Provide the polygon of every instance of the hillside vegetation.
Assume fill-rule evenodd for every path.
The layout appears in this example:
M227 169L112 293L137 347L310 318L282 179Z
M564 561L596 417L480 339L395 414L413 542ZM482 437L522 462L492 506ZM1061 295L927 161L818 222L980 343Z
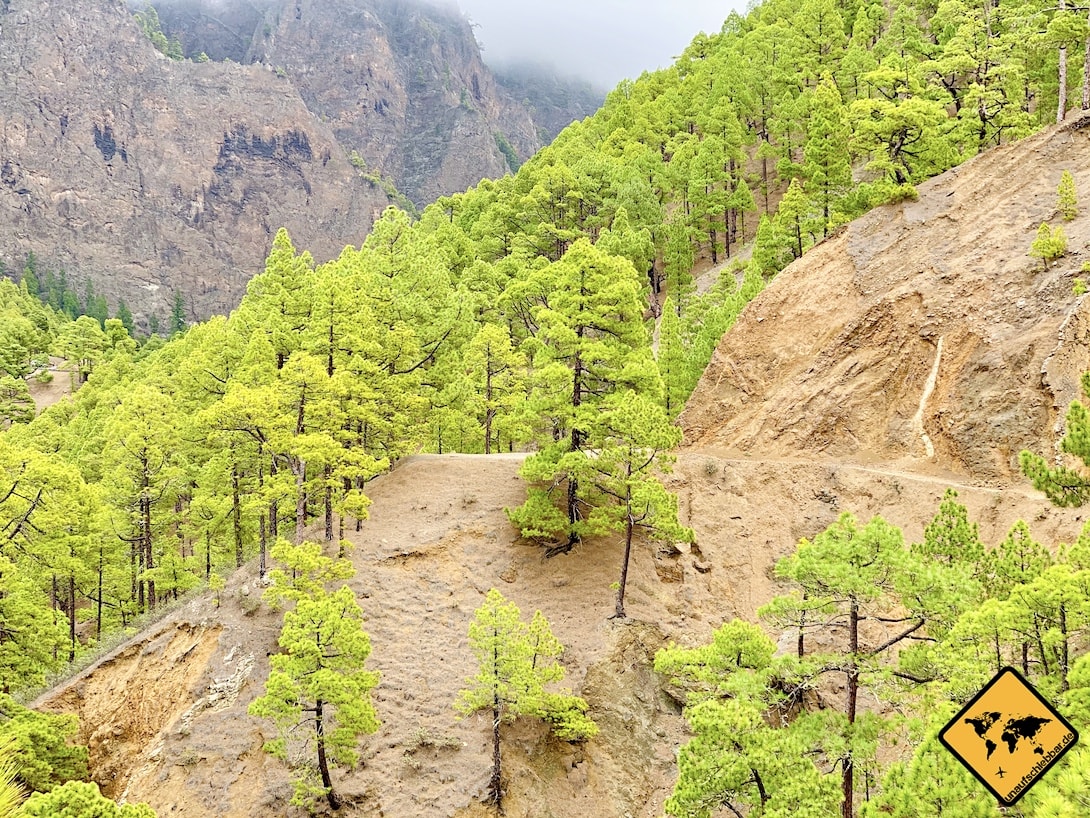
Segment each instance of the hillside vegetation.
M314 538L343 553L367 524L369 482L411 454L529 452L521 472L532 487L508 517L543 556L567 553L610 531L639 540L639 527L679 555L702 530L657 477L670 463L659 455L677 444L675 421L725 332L780 269L875 205L912 200L921 182L990 147L1023 137L1053 119L1067 93L1057 85L1067 53L1086 40L1086 24L1076 13L1032 3L1004 6L808 3L765 2L744 18L732 16L718 35L698 37L674 67L618 86L597 115L573 126L511 176L438 200L416 220L387 209L364 243L320 264L281 231L237 311L199 325L139 356L124 330L81 368L88 380L75 395L29 423L17 422L0 439L0 613L9 624L0 637L0 678L7 689L37 684L95 640L255 557L263 580L271 553ZM810 706L828 667L804 654L802 634L821 618L858 617L834 607L843 597L837 543L860 540L888 568L880 608L902 612L908 635L938 645L977 606L992 611L992 653L910 652L911 668L894 670L853 642L835 662L850 692L873 670L879 701L903 700L891 677L910 680L947 704L998 659L1013 658L1060 694L1079 687L1086 611L1074 601L1086 580L1085 542L1016 576L980 558L968 529L958 524L955 542L904 548L900 533L879 521L859 530L844 517L803 534L828 547L835 577L785 561L779 571L806 593L776 603L773 620L799 628L798 666L771 662L767 637L734 629L723 638L747 640L734 663L684 654L667 664L677 680L689 675L754 729L768 708ZM879 792L894 729L914 747L931 726L913 721L891 726L858 714L854 696L835 726L798 718L785 736L758 737L755 753L785 741L773 762L822 735L807 769L770 772L785 783L773 800L754 759L712 787L690 767L668 808L676 815L712 815L717 807L786 816L802 798L852 816L856 800ZM894 792L914 793L908 773L892 773L873 809L930 815L924 802L893 807ZM1011 599L1013 586L1065 588L1063 599ZM706 262L723 266L713 286L698 295L692 272ZM1041 552L1019 528L1002 554ZM721 682L693 666L706 659L730 678ZM623 617L626 568L622 566L614 613ZM950 497L943 518L953 526L961 513ZM692 714L716 712L679 693ZM724 735L723 718L713 717L709 742Z

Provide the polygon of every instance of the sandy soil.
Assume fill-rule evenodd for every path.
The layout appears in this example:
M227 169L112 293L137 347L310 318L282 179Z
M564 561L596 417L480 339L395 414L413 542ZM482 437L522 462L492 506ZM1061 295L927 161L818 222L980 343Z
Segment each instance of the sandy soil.
M60 358L51 357L48 371L54 376L49 383L40 383L32 376L27 381L31 397L35 404L37 414L41 414L44 410L60 401L63 397L72 393L72 374L63 368L64 360Z

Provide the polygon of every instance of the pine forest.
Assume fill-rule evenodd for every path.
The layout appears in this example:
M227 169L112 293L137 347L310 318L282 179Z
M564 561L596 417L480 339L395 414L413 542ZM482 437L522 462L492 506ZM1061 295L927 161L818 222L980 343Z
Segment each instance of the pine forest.
M10 260L0 291L0 582L1 779L35 796L0 803L0 815L152 815L148 806L117 806L93 792L73 719L29 711L24 705L81 661L195 593L216 593L238 568L266 586L262 603L285 609L280 655L251 714L279 731L268 750L293 764L294 727L306 721L317 761L296 781L294 804L340 810L335 769L356 764L359 743L384 717L364 661L380 652L345 581L352 535L369 516L369 483L413 454L524 454L525 503L505 509L510 523L547 558L578 555L581 543L606 536L617 542L617 583L603 590L618 622L625 620L629 555L649 542L692 544L694 535L665 479L682 436L678 418L725 333L781 270L873 208L915 200L917 185L997 146L1010 144L1090 109L1090 24L1085 7L1037 1L764 0L711 35L699 34L672 67L618 84L595 115L577 122L512 174L439 199L416 214L387 208L364 243L320 260L280 228L235 311L189 326L182 309L143 338L124 303L112 305L31 259ZM1078 747L1016 807L1001 808L937 742L937 730L1001 667L1013 665L1090 736L1090 529L1069 545L1037 542L1027 522L986 544L952 488L938 508L920 509L926 535L914 544L881 516L858 520L848 511L775 564L780 593L749 621L726 621L703 647L668 645L655 656L654 671L689 723L664 813L675 818L1084 816L1090 814L1090 751ZM484 714L495 729L495 766L482 799L502 809L501 731L516 718L539 718L561 741L586 742L599 732L592 707L558 683L562 648L542 618L527 625L497 590L465 625L481 672L447 709ZM1020 457L1026 480L1058 506L1080 505L1090 496L1088 471L1046 460L1044 442ZM1057 217L1024 252L1038 268L1064 256L1081 192L1068 173L1057 192ZM74 392L36 416L30 388L52 370L71 375ZM1087 410L1077 402L1068 415L1064 450L1090 464Z

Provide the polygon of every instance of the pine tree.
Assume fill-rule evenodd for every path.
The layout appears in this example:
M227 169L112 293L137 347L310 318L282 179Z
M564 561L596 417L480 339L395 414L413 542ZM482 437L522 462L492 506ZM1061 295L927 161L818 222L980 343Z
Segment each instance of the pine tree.
M659 340L656 361L664 389L664 406L668 418L675 420L683 409L690 392L690 374L684 340L681 331L681 322L674 308L675 302L672 296L668 296L664 304L664 308L659 327Z
M158 598L153 576L144 573L155 568L159 557L166 548L160 541L165 528L166 516L185 480L178 462L178 425L170 398L147 384L140 384L125 395L113 413L104 431L107 440L116 441L103 454L104 484L110 494L111 503L117 510L121 539L130 545L131 597L140 611L155 607Z
M88 777L88 749L77 742L79 727L78 717L70 714L61 715L38 712L22 706L6 694L0 694L0 745L7 748L6 756L16 763L18 782L31 792L47 791L69 780L82 780Z
M490 454L499 448L499 442L503 432L507 431L507 440L522 436L515 432L513 418L517 405L525 395L524 378L525 360L521 353L512 347L510 335L506 328L492 323L483 324L464 350L464 367L474 394L468 402L470 410L479 421L484 438L483 453Z
M1077 195L1073 176L1069 170L1064 170L1057 191L1057 209L1065 221L1071 221L1078 215Z
M172 307L169 322L169 335L172 337L186 331L188 324L186 319L184 299L181 291L175 291L173 298Z
M937 719L928 737L917 746L909 760L894 764L883 779L881 792L875 799L863 805L860 818L932 818L939 815L961 818L1002 818L1003 813L998 810L994 800L982 797L982 788L965 767L938 741L937 734L942 725L954 714L954 710L948 706L940 709L941 719Z
M1062 226L1052 227L1046 223L1042 223L1039 228L1036 237L1031 246L1029 253L1030 257L1041 258L1046 271L1050 262L1060 258L1067 252L1067 240L1065 232Z
M775 218L775 222L781 245L787 248L794 259L800 258L804 250L804 234L808 220L807 216L809 207L807 196L797 178L791 180L791 182L781 202Z
M804 171L807 177L807 186L822 214L822 235L826 237L832 224L833 206L852 184L852 178L847 136L848 132L844 122L844 108L839 91L830 76L826 75L811 95L810 114L804 151Z
M822 714L799 711L802 688L772 659L777 647L758 626L736 619L718 628L709 644L696 648L667 647L656 654L653 668L687 701L684 713L694 735L678 755L678 780L665 805L666 814L675 818L713 818L724 806L734 815L747 814L824 818L835 813L840 798L834 778L825 774L815 765L816 748L821 746L825 726Z
M920 564L904 546L901 532L877 516L861 529L847 512L812 541L801 540L795 553L776 564L777 577L795 582L802 595L794 597L797 603L822 612L821 627L827 634L838 633L842 641L817 662L818 668L804 663L799 669L803 676L833 672L843 675L844 699L839 711L826 725L830 747L837 747L841 777L841 813L844 818L852 818L857 785L856 770L869 771L874 766L877 743L883 730L882 717L860 709L860 695L871 682L881 678L891 648L925 629L931 612L910 607L902 617L889 617L885 612L913 597L908 591L921 576ZM901 629L874 648L863 644L860 623L877 616ZM782 619L792 606L793 598L781 598L757 612L763 616L773 613Z
M656 474L669 471L672 460L666 452L681 443L681 429L672 425L661 405L641 395L627 391L614 394L603 403L598 423L590 434L589 447L595 453L586 462L589 472L586 478L608 499L591 513L603 517L605 529L624 531L624 546L614 617L625 618L624 598L634 536L641 528L657 541L692 542L693 532L678 522L677 497L666 490Z
M135 331L133 315L123 299L119 299L117 307L116 317L120 320L130 336L135 337Z
M507 299L525 298L525 292L542 299L528 309L536 332L523 346L531 356L530 399L526 408L536 415L542 449L526 460L520 472L526 481L548 487L531 486L525 505L507 512L526 537L566 537L551 553L569 550L586 532L587 496L580 488L577 474L585 457L586 440L602 401L610 394L627 388L660 399L662 386L653 362L640 299L641 279L629 261L604 254L584 239L576 242L560 261L553 263L518 288L509 288ZM563 512L557 509L552 495L562 493Z
M278 643L283 651L270 657L271 671L265 686L265 693L250 705L249 714L275 720L280 736L266 744L266 751L286 760L289 740L303 734L303 743L315 753L320 783L312 781L304 769L296 779L293 805L307 805L316 795L324 795L332 810L338 809L341 802L333 786L330 765L353 767L358 759L357 743L361 736L375 732L379 725L370 695L378 680L378 673L363 669L371 650L370 640L362 626L363 614L350 587L343 586L330 594L321 589L299 596L294 609L286 613Z
M148 805L143 803L119 805L101 795L97 784L78 781L70 781L45 793L35 793L24 804L22 812L27 818L58 818L58 816L79 816L83 818L156 818L156 814Z
M540 611L536 612L530 627L523 622L518 607L495 589L491 589L484 602L477 610L469 627L469 644L478 660L479 671L459 693L455 708L462 716L484 711L490 712L492 719L493 763L488 800L502 812L501 725L524 715L545 719L559 738L571 741L583 740L597 734L597 726L586 715L587 706L585 700L565 692L549 692L546 686L563 680L564 668L556 661L563 649Z

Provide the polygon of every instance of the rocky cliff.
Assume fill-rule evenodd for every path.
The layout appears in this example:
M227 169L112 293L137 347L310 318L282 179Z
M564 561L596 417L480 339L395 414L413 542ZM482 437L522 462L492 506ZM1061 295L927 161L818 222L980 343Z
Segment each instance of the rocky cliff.
M262 67L220 63L175 63L156 52L120 0L88 0L76 4L51 0L12 0L0 17L0 225L0 259L19 266L30 250L52 269L63 267L77 283L87 279L113 304L123 296L139 317L168 314L176 290L183 293L192 318L229 310L240 297L250 276L259 271L275 230L285 224L296 240L320 257L362 240L387 197L358 177L331 129L308 110L290 84Z
M329 124L346 150L356 150L370 169L381 173L418 205L470 186L482 178L502 176L509 168L497 140L507 141L524 160L542 145L531 111L504 92L484 63L470 24L454 6L423 4L418 0L164 0L158 0L164 30L181 41L186 54L206 53L210 58L263 63L295 85L309 109Z
M457 13L397 0L239 0L160 4L165 31L182 39L188 54L207 53L211 61L172 61L154 49L122 0L4 0L0 5L0 225L0 261L17 270L32 250L47 268L64 269L80 289L88 279L112 306L123 297L142 323L152 314L165 318L177 292L182 292L190 320L228 311L238 302L250 277L260 270L273 233L281 226L319 259L334 255L346 244L358 244L389 200L379 180L388 180L419 203L507 171L502 143L524 159L541 144L530 114L501 92L482 59L468 22ZM362 159L363 173L348 160L354 150Z

